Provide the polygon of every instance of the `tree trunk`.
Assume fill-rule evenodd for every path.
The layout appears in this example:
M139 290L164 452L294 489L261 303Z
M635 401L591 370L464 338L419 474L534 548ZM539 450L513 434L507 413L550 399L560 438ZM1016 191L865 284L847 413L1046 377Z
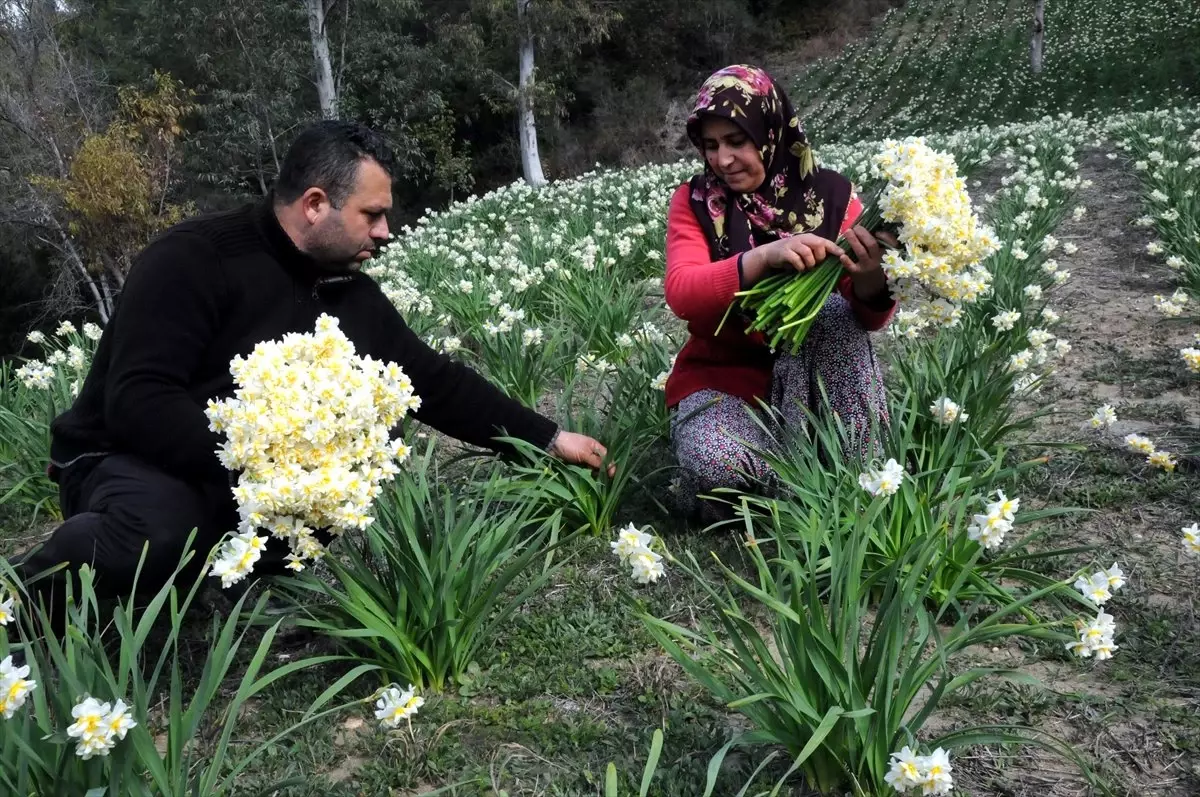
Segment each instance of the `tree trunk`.
M106 325L110 319L115 305L114 297L105 282L103 275L97 276L90 273L86 267L80 254L74 243L63 229L56 224L55 226L60 238L65 259L75 271L91 294L102 324Z
M326 18L326 14L332 4L327 5L327 0L304 0L307 12L315 72L315 80L322 117L326 119L336 119L338 115L338 101L330 55Z
M543 173L539 155L533 103L534 99L534 46L532 28L529 19L529 10L532 0L517 0L517 7L519 34L519 58L518 115L520 149L523 175L526 182L535 187L544 185L546 181Z
M1044 26L1044 14L1045 0L1035 0L1033 20L1033 29L1031 45L1031 66L1033 74L1041 74L1043 62Z

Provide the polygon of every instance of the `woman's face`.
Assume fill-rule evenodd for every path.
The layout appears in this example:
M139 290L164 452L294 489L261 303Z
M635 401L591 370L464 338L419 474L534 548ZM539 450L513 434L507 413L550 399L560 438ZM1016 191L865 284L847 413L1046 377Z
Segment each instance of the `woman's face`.
M705 117L702 121L700 130L701 144L706 161L715 174L732 190L738 193L749 193L758 189L765 179L765 167L754 143L740 127L728 119L715 117Z

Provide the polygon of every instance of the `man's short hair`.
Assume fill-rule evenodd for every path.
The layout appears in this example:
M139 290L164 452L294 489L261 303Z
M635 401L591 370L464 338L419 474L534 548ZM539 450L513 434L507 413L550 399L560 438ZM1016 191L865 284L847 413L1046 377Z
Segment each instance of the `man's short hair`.
M326 120L314 124L303 130L290 146L282 163L275 187L275 200L284 204L292 203L312 187L320 188L328 195L334 207L340 207L354 190L359 162L369 159L375 161L390 175L394 176L395 156L383 137L366 126L354 122Z

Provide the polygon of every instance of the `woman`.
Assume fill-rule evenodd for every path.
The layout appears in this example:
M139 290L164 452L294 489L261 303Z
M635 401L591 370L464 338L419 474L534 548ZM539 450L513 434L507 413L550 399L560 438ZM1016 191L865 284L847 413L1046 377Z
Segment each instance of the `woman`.
M688 323L690 337L679 354L666 385L666 400L672 409L672 445L683 474L679 495L687 512L697 509L696 495L720 487L745 488L769 478L769 468L751 449L764 447L766 436L749 411L765 401L780 412L784 422L803 426L803 407L818 411L822 386L831 405L853 436L851 450L869 450L871 422L888 420L880 369L867 332L883 329L896 309L881 267L882 252L879 243L863 226L851 226L862 210L848 179L833 171L815 166L806 135L785 94L763 70L748 66L729 66L713 74L703 85L687 124L688 136L703 154L706 169L675 191L670 205L667 229L666 301L674 313ZM745 332L746 318L736 313L717 331L736 293L783 269L806 271L832 254L838 257L847 273L821 311L798 354L769 351L762 334ZM832 241L842 234L854 257Z

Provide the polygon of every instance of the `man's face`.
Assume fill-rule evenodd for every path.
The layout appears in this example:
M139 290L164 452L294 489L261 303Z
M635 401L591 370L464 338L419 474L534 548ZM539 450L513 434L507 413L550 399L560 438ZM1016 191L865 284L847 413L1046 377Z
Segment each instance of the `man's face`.
M316 213L305 250L310 256L327 266L336 269L356 269L375 252L378 246L387 241L389 232L386 216L392 205L391 180L386 171L375 161L367 159L359 162L354 189L339 209L326 200Z

